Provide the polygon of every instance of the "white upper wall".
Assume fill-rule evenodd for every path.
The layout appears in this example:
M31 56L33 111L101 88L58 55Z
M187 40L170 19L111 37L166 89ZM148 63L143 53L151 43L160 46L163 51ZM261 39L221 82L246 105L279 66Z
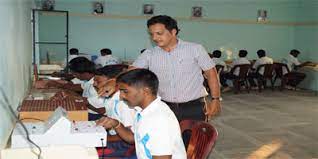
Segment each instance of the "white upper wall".
M15 110L22 100L28 91L30 87L32 56L32 45L31 22L31 12L32 0L0 0L0 63L0 91L4 91L5 95L8 99L8 103L4 98L2 93L0 93L0 150L5 147L10 134L15 124L8 108L8 104Z

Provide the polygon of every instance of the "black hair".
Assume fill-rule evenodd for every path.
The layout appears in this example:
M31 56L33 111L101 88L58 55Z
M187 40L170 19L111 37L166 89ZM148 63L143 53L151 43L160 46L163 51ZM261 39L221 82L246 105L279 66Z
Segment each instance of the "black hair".
M146 52L146 49L142 49L140 52L141 55L145 50Z
M157 95L159 83L159 81L156 75L151 71L147 69L135 69L127 72L123 73L118 76L116 81L119 83L124 83L130 86L137 87L137 88L144 87L148 87L151 91L152 95Z
M157 15L159 16L155 16L151 18L147 21L147 25L148 29L151 25L159 24L157 23L162 24L163 24L167 30L171 31L170 32L174 29L176 29L176 35L178 34L180 30L179 29L177 25L177 21L169 16L165 15Z
M290 51L290 54L293 55L295 54L296 55L300 54L300 52L301 51L294 49Z
M119 74L127 69L128 69L128 65L118 64L114 65L107 65L101 68L97 69L95 74L98 75L103 75L107 77L108 78L114 78L118 76Z
M213 53L213 57L220 58L222 53L221 52L220 50L214 50Z
M69 54L72 55L78 55L79 54L79 50L76 48L72 48L69 50Z
M80 73L84 73L86 72L91 73L95 73L95 64L87 59L88 58L82 57L78 57L73 59L69 62L69 69L73 72Z
M104 48L100 50L100 53L103 55L111 55L112 53L112 51L111 50L107 48Z
M266 55L266 54L265 50L261 49L257 51L257 54L259 58L267 56Z
M212 53L208 53L209 57L212 58L213 58L213 54Z
M247 50L239 50L239 57L246 57L248 53Z

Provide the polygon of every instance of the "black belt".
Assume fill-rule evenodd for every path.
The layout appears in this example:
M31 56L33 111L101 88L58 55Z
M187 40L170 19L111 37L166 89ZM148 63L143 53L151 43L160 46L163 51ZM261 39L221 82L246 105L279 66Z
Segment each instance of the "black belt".
M169 102L162 100L164 102L168 105L172 106L175 105L181 105L194 103L202 101L203 103L204 101L204 97L200 97L200 98L186 102L179 103Z

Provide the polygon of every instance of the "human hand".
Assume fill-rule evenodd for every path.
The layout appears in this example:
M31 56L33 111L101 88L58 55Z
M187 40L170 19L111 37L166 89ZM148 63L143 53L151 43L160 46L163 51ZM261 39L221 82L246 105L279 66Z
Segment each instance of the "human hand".
M221 106L220 100L213 100L209 102L207 102L205 112L207 122L208 121L212 119L214 117L220 114L222 109Z
M97 92L99 96L105 97L109 97L110 96L114 93L115 93L117 89L116 86L116 80L114 79L110 79L112 80L108 80L106 83L105 82L103 86L99 86L99 88Z
M106 129L110 129L113 128L119 124L119 121L116 120L108 117L102 117L102 118L96 121L96 125L101 126L102 126Z
M106 111L105 108L96 108L97 110L96 109L97 113L101 114L105 114Z

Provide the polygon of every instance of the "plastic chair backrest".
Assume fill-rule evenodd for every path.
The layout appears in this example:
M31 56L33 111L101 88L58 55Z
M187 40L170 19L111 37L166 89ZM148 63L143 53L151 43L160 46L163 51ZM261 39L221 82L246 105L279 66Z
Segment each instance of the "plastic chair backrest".
M186 121L181 121L180 125L182 133L183 132L190 129L191 129L192 133L191 135L190 142L187 149L187 158L190 159L206 159L213 148L218 135L218 133L216 129L210 124L206 122L200 121L188 120L184 120Z
M264 68L264 70L263 77L268 78L272 78L273 77L274 65L272 64L261 64L263 65L259 65L257 68L257 71L255 72L260 72L258 71L262 68Z
M288 74L290 71L287 65L288 64L282 63L278 63L276 62L272 65L274 65L274 69L277 77L282 78L283 76L283 69L284 67L287 71Z
M240 72L239 70L239 78L240 78L242 79L247 77L249 70L251 66L250 64L243 64L239 65L235 65L231 70L232 75L233 74L235 70L239 68Z

